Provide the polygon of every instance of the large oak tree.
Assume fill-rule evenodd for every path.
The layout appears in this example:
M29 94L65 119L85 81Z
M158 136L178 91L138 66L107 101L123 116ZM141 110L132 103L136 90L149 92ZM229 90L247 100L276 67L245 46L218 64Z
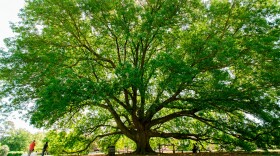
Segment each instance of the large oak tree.
M27 0L26 5L20 14L22 21L11 26L13 31L17 33L16 37L5 40L10 51L2 53L1 64L2 95L11 99L10 108L28 109L32 123L38 127L61 126L77 125L90 143L96 139L113 135L124 135L134 141L137 146L135 152L141 154L153 152L149 142L151 138L159 137L164 138L189 139L196 141L204 141L208 143L239 146L245 149L250 147L270 148L280 143L279 103L280 61L279 39L280 34L279 3L273 0L212 0L206 1L194 0L52 0Z

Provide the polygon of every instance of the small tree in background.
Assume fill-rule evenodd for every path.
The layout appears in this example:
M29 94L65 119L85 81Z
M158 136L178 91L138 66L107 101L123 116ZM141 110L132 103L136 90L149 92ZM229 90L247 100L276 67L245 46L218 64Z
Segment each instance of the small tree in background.
M31 137L32 139L32 134L26 130L24 129L19 129L15 130L8 132L6 136L3 136L0 140L1 143L9 146L10 151L26 151L28 147Z

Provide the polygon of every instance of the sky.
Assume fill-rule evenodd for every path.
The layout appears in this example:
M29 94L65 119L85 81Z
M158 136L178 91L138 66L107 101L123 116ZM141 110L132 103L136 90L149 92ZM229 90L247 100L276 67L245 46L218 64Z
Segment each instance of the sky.
M3 39L10 37L12 37L15 35L10 28L10 22L15 22L19 21L18 14L20 10L20 9L24 7L24 0L0 0L0 48L6 50L5 43L4 45ZM29 125L28 122L26 122L20 119L19 113L15 112L13 114L12 112L7 120L10 120L14 122L16 128L22 128L26 129L32 133L34 133L40 131L39 129L34 128L34 127Z
M13 36L13 33L10 28L10 22L14 22L19 21L18 16L19 11L23 6L24 8L24 0L0 0L0 47L3 48L3 47L5 48L3 41L4 38L11 37Z

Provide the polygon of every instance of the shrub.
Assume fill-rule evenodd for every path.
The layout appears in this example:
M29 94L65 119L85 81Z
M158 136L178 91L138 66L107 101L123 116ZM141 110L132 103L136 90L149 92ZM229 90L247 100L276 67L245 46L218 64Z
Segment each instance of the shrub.
M25 152L21 151L12 151L10 152L9 152L7 156L23 156L21 155Z
M0 155L3 156L7 156L9 151L9 147L7 145L4 145L0 146Z

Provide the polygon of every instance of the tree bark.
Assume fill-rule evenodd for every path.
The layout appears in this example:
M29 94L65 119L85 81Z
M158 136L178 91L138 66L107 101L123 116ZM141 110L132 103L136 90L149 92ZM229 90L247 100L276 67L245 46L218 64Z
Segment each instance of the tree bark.
M147 133L148 132L139 132L136 137L135 144L136 142L137 147L135 151L133 152L136 154L151 154L156 152L151 148L151 147L149 142L150 138Z

